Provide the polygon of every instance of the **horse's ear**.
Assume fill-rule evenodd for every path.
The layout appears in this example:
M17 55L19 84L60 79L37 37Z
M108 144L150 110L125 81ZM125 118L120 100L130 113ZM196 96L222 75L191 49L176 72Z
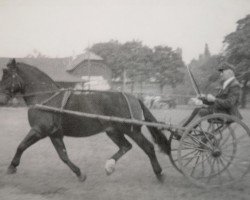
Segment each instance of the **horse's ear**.
M13 68L11 69L16 68L16 60L13 58L12 60L11 58L7 64L7 67L9 68Z

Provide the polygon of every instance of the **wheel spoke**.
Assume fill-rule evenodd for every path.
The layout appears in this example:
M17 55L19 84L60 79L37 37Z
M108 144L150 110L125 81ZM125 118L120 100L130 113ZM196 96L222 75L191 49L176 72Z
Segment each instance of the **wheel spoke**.
M241 140L247 136L245 135L242 136L234 140L233 142L226 145L221 149L224 149L229 146L234 145L232 144L239 142L237 141Z
M229 163L232 165L244 174L246 171L241 171L245 169L241 169L238 164L237 166L233 161L232 163ZM224 160L229 161L228 159L223 156L222 156ZM246 168L249 168L249 164L248 167ZM238 162L237 161L237 163L238 163ZM243 166L242 165L242 167L243 167Z
M211 149L213 147L213 143L212 142L207 135L207 133L210 134L208 133L210 132L205 133L207 132L202 131L201 131L205 137L208 142L210 146ZM215 137L213 135L210 136ZM204 137L203 136L203 138L204 138Z
M228 140L230 138L230 134L228 134L226 138L221 142L220 146L224 146L224 145Z
M193 150L191 149L196 150L203 151L207 151L207 150L199 148L191 147L189 148L182 148L181 150ZM171 151L175 151L174 152L179 150L180 149L171 149Z
M211 168L210 174L209 174L208 178L207 183L209 183L211 179L213 176L212 176L214 173L214 169L215 159L213 159L212 163L210 162L208 162Z
M198 142L198 144L201 144L205 146L209 149L212 149L208 146L206 146L208 145L199 140L195 137L189 134L189 135L194 142Z
M217 158L216 160L217 166L219 179L220 185L222 182L221 172L222 172L220 168L219 160Z
M194 149L192 150L194 151L189 152L186 154L181 156L181 158L184 158L191 154L196 152L198 150Z
M189 149L189 150L193 149L204 152L208 152L208 150L200 148L196 148L192 147L191 148L186 148L183 150L188 150Z
M186 147L192 147L193 146L198 148L199 147L201 146L197 145L195 144L197 143L190 143L186 141L182 141L182 144L185 144L182 146ZM187 145L188 146L186 146L186 145Z
M205 174L205 170L204 161L204 154L202 154L202 176L206 175Z
M183 160L187 160L192 159L196 157L197 157L199 156L187 157L185 156L180 158ZM173 160L174 162L178 161L178 158ZM193 153L193 152L192 151L192 153ZM189 155L190 155L190 154L189 153Z
M222 133L220 132L224 130L222 128L224 127L225 130L225 126L226 127L224 123L220 124L222 123L219 124L213 123L210 124L214 124L218 126L217 127L216 130L214 126L211 127L213 127L212 132L213 134L217 132L218 132Z
M187 160L197 158L201 156L199 155L194 155L196 156L182 158L183 160Z
M193 158L190 158L188 162L184 165L182 166L186 166L196 157L191 157ZM195 156L200 152L196 151L198 152L195 152L194 156Z
M234 180L233 177L228 168L224 163L222 159L222 157L220 157L218 158L224 169L230 177L231 180Z
M238 160L243 159L245 161L250 161L250 160L246 160L246 157L237 156L229 155L225 153L224 153L221 155L228 157Z
M192 177L195 169L196 169L197 165L198 162L200 158L201 152L198 152L199 154L197 157L194 167L192 169L191 175Z
M205 167L204 163L206 162L204 161L208 161L209 157L206 156L206 159L204 159L198 163L197 164L198 167L201 163L203 166L204 167ZM203 154L203 156L204 156L204 155Z
M189 132L188 136L189 136L188 140L190 138L193 142L199 146L200 142L199 144L199 140L198 142L195 138L194 140L195 136L194 138ZM185 137L183 140L183 142L185 138L186 139Z
M224 156L225 158L225 156L230 158L230 161L235 158L234 155L229 155L224 153L220 156Z

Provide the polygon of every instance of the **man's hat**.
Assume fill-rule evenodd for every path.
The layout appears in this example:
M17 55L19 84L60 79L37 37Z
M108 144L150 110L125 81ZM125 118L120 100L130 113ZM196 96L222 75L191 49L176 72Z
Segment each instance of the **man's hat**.
M224 62L220 64L218 68L218 71L221 71L219 72L230 69L231 70L234 72L235 72L235 70L234 66L226 62Z

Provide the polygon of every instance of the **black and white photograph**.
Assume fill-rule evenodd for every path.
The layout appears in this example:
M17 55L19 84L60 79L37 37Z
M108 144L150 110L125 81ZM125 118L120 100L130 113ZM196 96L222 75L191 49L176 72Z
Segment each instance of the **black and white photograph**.
M72 0L0 0L0 200L238 200L250 200L250 0Z

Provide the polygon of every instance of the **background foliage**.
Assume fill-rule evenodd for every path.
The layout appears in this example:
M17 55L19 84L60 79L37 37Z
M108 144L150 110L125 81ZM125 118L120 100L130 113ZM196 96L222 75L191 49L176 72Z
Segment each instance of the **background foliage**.
M113 79L123 79L123 74L125 70L127 75L127 76L131 82L149 80L159 82L162 89L166 84L172 86L170 87L175 87L182 82L184 74L180 69L185 67L180 53L167 46L158 46L151 48L143 44L139 41L132 41L122 44L117 41L112 40L106 43L102 43L94 44L90 49L90 50L104 58L106 60L107 64L113 70Z

